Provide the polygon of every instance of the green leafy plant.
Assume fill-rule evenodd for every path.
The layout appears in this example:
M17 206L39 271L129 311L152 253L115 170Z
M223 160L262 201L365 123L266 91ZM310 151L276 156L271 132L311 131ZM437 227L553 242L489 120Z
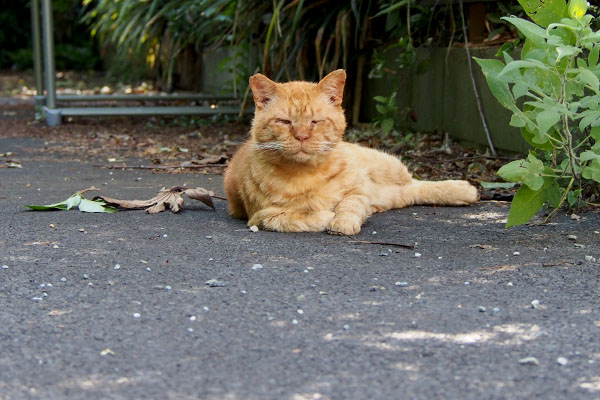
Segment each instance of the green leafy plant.
M94 188L90 188L81 191L74 194L62 202L46 205L25 205L30 209L36 211L46 211L69 210L76 207L83 212L100 213L113 213L117 211L117 209L111 206L104 200L90 200L85 198L83 195L86 191L98 190Z
M599 61L600 45L600 33L591 28L593 17L587 13L587 2L583 0L570 0L567 6L564 0L543 1L539 0L518 0L533 22L512 16L502 18L515 26L526 39L519 60L513 59L507 52L503 52L504 62L493 59L475 59L481 67L491 91L498 101L513 113L510 125L520 128L524 139L534 148L526 158L508 163L499 170L498 174L507 181L521 183L511 205L507 227L527 222L546 204L554 209L549 218L566 203L573 208L583 200L597 197L600 178L600 67Z

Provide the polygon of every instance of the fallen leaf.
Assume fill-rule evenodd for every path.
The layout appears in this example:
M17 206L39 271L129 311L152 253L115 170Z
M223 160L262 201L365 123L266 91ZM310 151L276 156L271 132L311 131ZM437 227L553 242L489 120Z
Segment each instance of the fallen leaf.
M470 248L477 248L487 250L497 250L497 248L490 245L484 244L474 244L467 246Z
M176 213L180 211L184 203L183 194L185 194L189 197L201 201L215 210L212 200L214 193L202 188L189 188L180 186L176 186L169 189L162 188L158 195L148 200L123 200L102 196L98 196L93 200L100 199L112 205L127 209L144 209L151 214L155 214L164 211L167 207Z

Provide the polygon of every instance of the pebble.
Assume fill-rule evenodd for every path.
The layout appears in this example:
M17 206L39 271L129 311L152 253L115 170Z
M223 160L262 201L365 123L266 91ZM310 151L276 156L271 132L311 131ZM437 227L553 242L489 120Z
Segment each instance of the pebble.
M255 264L252 266L252 270L258 270L263 268L263 265L259 264Z
M562 357L558 357L556 361L558 365L564 366L568 364L568 360L566 358Z
M190 316L189 320L193 322L194 321L196 321L197 317L195 315L191 315L193 316Z
M0 267L3 269L8 269L9 268L8 265L5 264Z
M33 297L32 300L35 301L41 301L44 299L41 297Z
M409 285L408 282L403 281L401 282L399 281L394 283L396 284L394 285L402 287L407 287Z
M301 315L305 313L304 312L302 309L298 309L297 312L297 313Z
M89 276L88 275L84 273L83 276L82 274L83 279L89 279Z
M566 237L570 240L577 240L577 236L575 235L574 235L571 234Z
M54 246L53 244L53 248L55 249L58 249L59 247L59 246L55 244Z
M465 285L470 285L470 282L469 281L465 281L464 284Z
M203 306L203 310L207 312L208 310L209 312L209 308L207 306Z
M478 311L483 313L486 312L486 308L482 306L479 306L478 309Z
M206 280L205 284L211 287L224 287L228 285L228 283L227 282L214 279L211 279L207 281Z
M259 228L255 225L252 226L248 229L252 232L258 232L259 230Z
M585 258L585 260L590 262L594 262L596 261L594 257L590 255L586 255Z
M520 255L520 252L516 251L512 253L514 254L512 255L516 256Z
M67 278L65 277L63 277L61 278L60 279L61 282L66 282L67 280Z
M298 320L294 319L292 320L292 324L297 325L298 324Z
M417 252L414 254L415 259L416 258L418 258L422 256L422 254Z
M347 324L343 325L343 327L344 330L349 330L350 328L351 327Z
M507 285L507 286L512 287L513 285L513 283L512 282L508 282Z
M168 291L172 289L172 287L168 285L167 285L163 287L165 288L164 289Z
M169 236L167 234L163 234L162 236L163 238L167 238Z
M537 300L533 300L531 303L532 308L536 309L539 308L540 304L540 301L536 299Z
M194 332L193 328L188 328L187 331L191 333Z
M379 256L387 256L390 254L386 253L380 253Z
M496 312L500 312L500 309L498 307L494 307L493 310L493 312L498 313Z
M372 235L376 235L377 233L377 231L372 231Z
M204 237L206 237L206 239L211 239L214 237L209 235L208 235Z
M575 243L574 246L576 248L585 248L585 245L579 243Z
M534 357L526 357L521 359L520 358L519 363L522 365L526 365L537 366L539 365L539 361Z
M119 270L121 268L120 264L115 264L114 266L114 270Z
M132 316L134 318L140 318L141 316L141 314L139 313L133 313Z
M150 269L152 268L148 267L147 266L146 271L150 272L152 270Z

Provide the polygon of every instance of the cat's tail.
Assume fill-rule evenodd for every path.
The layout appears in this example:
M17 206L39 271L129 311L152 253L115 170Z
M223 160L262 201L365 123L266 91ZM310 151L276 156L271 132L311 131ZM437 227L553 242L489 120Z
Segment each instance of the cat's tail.
M421 181L412 179L410 183L401 186L400 190L399 203L396 207L400 208L412 205L439 205L460 206L472 204L478 201L479 197L477 189L467 181L461 180L429 181Z

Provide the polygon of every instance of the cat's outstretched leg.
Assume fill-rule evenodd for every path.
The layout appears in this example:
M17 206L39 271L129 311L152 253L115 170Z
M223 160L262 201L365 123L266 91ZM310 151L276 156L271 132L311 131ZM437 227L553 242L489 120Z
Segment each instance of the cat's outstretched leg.
M400 195L397 200L397 204L394 204L394 208L400 208L412 205L441 205L460 206L472 204L478 201L479 196L476 188L467 181L459 180L431 181L419 181L413 179L410 183L400 186Z
M324 231L329 225L335 214L333 211L324 210L314 211L290 211L275 207L269 207L255 213L248 221L248 226L255 225L262 229L283 232L305 232L309 231L316 232Z

